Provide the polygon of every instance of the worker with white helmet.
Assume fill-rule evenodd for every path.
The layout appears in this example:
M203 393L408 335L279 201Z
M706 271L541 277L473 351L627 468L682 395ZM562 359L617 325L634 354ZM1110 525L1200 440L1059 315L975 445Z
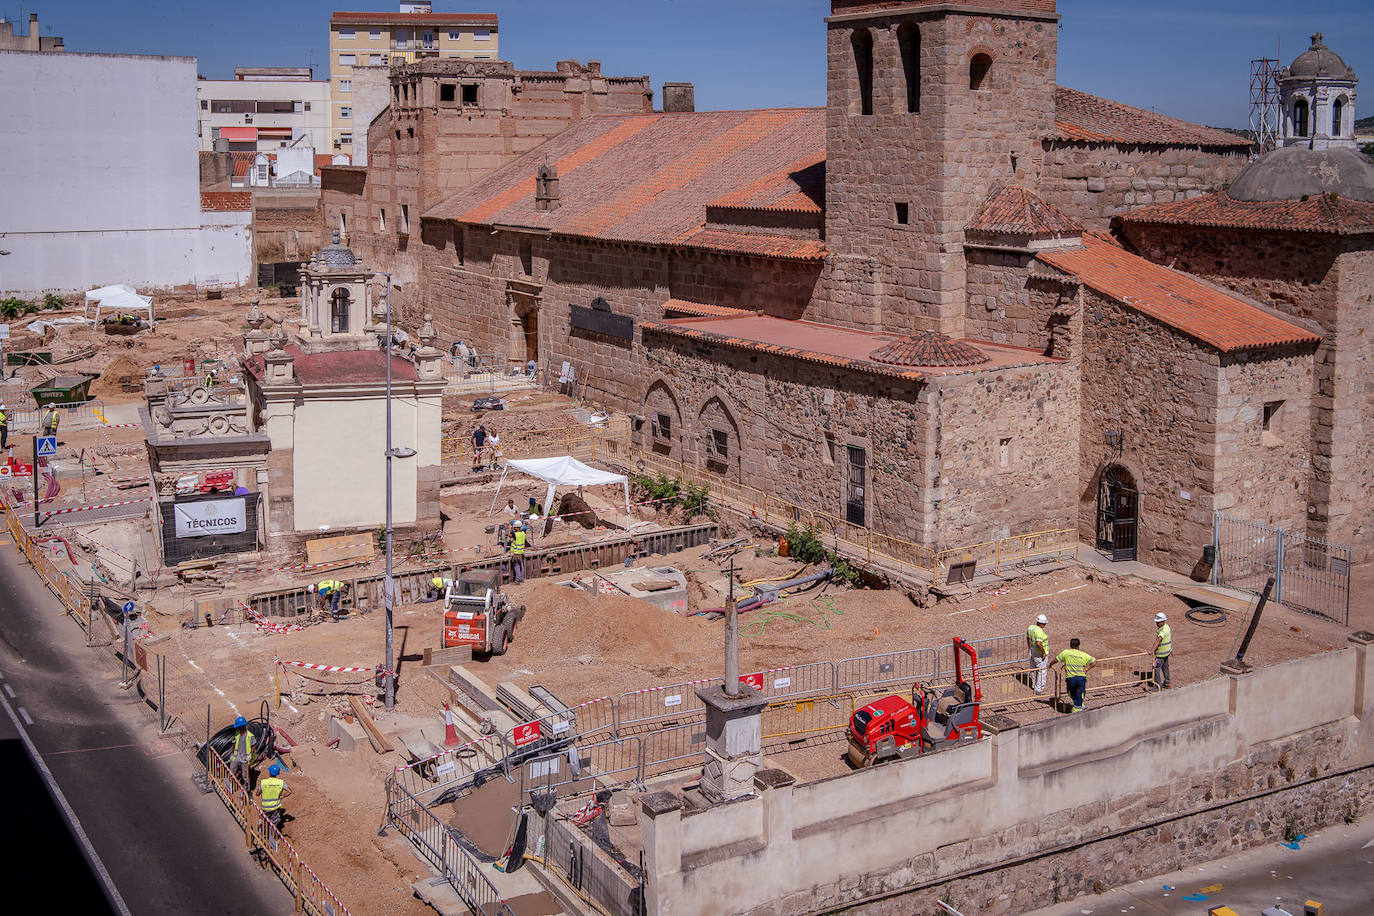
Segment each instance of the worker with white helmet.
M1167 615L1161 611L1154 616L1154 620L1156 627L1156 637L1153 649L1154 661L1153 680L1156 689L1171 688L1170 665L1170 659L1172 651L1171 636L1171 630L1167 622Z
M0 452L7 448L9 418L6 405L0 402Z
M1044 628L1049 622L1046 615L1040 614L1027 629L1026 636L1031 664L1035 671L1033 677L1033 688L1037 695L1043 694L1045 689L1049 654L1048 636Z
M524 582L525 572L525 553L528 542L528 537L522 520L516 519L512 524L513 532L509 549L511 557L511 568L514 582L519 583Z

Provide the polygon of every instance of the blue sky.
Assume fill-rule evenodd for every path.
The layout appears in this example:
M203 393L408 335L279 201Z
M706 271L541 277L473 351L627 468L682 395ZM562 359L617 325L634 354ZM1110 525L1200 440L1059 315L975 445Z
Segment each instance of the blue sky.
M824 20L829 0L476 0L436 0L436 10L497 12L501 17L501 55L524 69L549 69L558 58L600 59L607 73L651 76L656 87L666 80L695 82L698 108L742 108L824 104ZM1306 47L1310 33L1320 31L1366 81L1357 107L1360 117L1374 112L1374 3L1369 0L1316 0L1312 5L1276 0L1058 0L1061 15L1059 83L1205 124L1243 127L1248 121L1249 62L1252 57L1280 55L1285 65ZM314 66L320 78L327 72L327 21L332 9L395 9L395 1L235 0L231 3L178 0L60 0L37 3L0 0L0 15L26 20L30 11L38 11L44 32L63 35L69 50L189 55L199 58L203 76L229 78L235 66Z

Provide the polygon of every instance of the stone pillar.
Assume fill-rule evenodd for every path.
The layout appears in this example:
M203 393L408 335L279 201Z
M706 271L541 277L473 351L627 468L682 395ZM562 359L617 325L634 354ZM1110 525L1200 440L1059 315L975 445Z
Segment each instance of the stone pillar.
M738 696L729 696L722 686L713 685L696 691L706 707L706 745L704 765L700 785L701 793L713 804L753 795L755 790L754 780L761 766L761 712L768 702L755 688L740 683Z
M1374 723L1374 651L1370 651L1374 643L1374 633L1361 630L1348 635L1348 643L1356 648L1356 673L1354 715L1363 721L1363 732L1368 736Z
M640 823L645 860L644 893L646 913L672 913L681 883L681 799L671 792L661 791L642 795Z

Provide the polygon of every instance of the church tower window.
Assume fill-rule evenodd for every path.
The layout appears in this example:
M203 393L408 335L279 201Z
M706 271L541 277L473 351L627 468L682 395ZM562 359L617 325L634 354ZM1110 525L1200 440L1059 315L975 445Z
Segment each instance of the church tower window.
M970 90L982 90L993 63L991 56L984 53L978 53L971 58L969 66L969 72Z
M920 62L921 38L918 26L914 23L909 22L901 25L896 32L905 80L906 94L906 111L916 113L920 111L921 88L920 84L921 74Z
M860 115L873 115L873 37L867 29L855 29L851 37L859 90Z

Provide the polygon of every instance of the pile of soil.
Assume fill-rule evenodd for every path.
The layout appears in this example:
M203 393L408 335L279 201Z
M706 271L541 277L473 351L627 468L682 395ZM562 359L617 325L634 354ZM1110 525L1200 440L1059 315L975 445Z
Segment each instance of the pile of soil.
M91 386L90 391L93 396L99 398L112 398L121 397L130 392L137 392L146 376L146 370L128 356L122 354L115 357Z

